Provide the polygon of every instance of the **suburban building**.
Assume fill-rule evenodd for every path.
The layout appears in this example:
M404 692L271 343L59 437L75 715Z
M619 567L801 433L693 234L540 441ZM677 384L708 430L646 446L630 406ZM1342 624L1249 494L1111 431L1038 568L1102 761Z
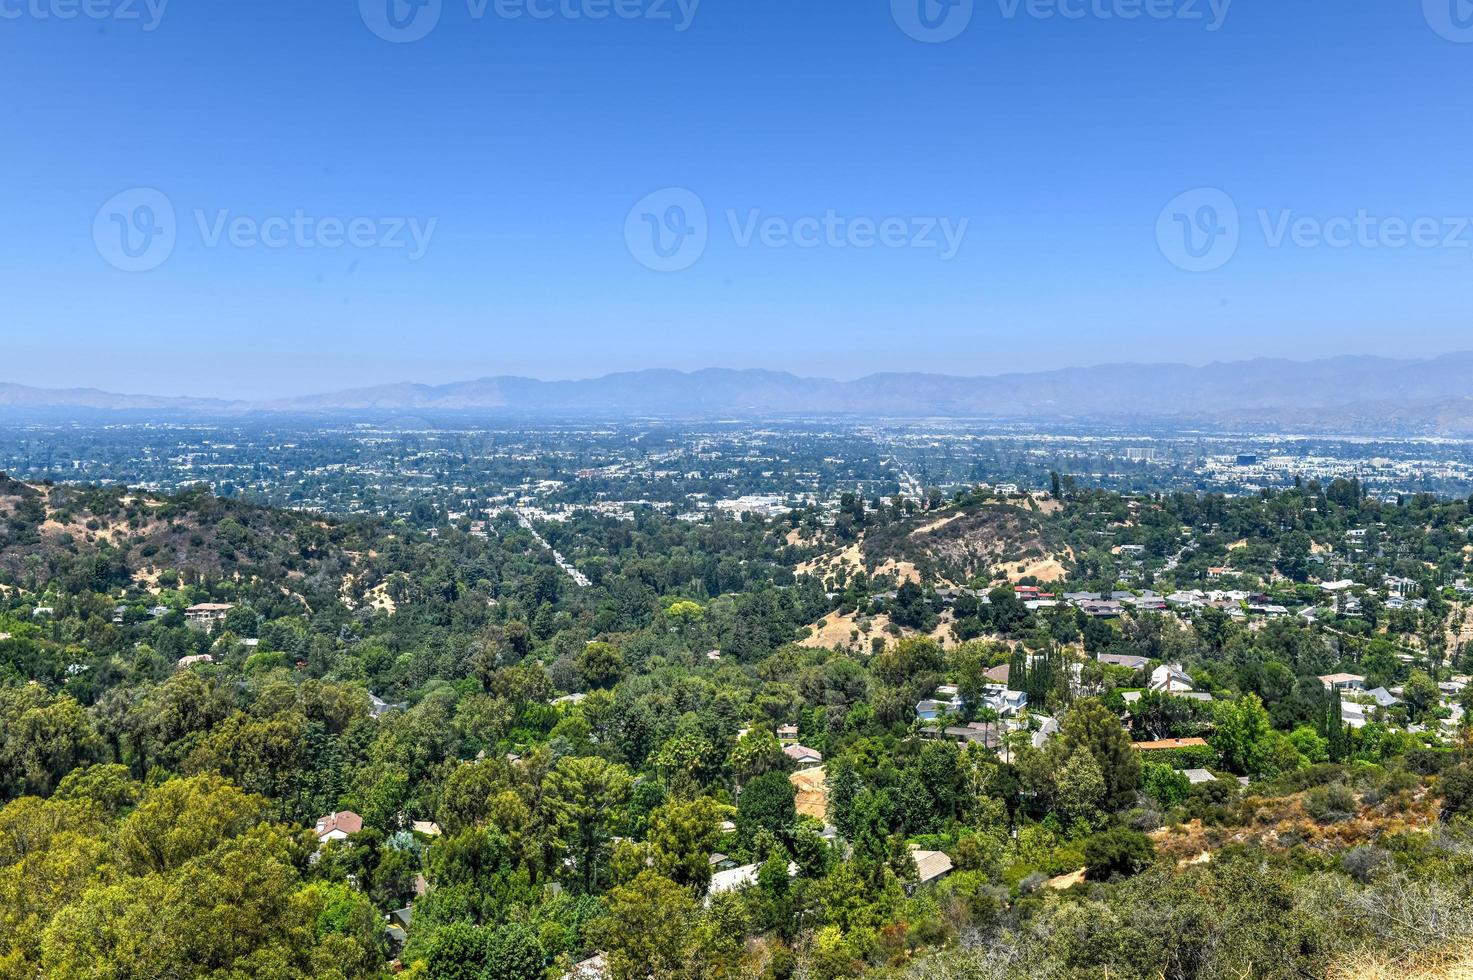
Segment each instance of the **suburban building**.
M786 756L801 765L815 765L823 761L823 755L817 751L800 744L793 744L784 747L783 752Z
M1194 683L1179 664L1163 664L1154 669L1151 674L1149 685L1151 691L1170 694L1190 692L1194 690Z
M1326 689L1336 689L1344 691L1360 691L1364 690L1365 677L1346 673L1337 673L1326 675L1320 675L1319 679Z
M207 630L211 629L217 624L222 622L235 605L230 603L199 603L185 609L186 623L193 628Z
M918 874L917 887L925 885L938 880L953 871L953 864L949 856L942 852L912 848L911 857L917 869Z
M351 811L340 811L328 815L318 820L315 827L315 833L321 843L342 840L362 830L363 824L362 817Z
M1096 655L1097 661L1103 664L1124 667L1137 670L1147 666L1150 661L1148 657L1132 655L1100 653Z

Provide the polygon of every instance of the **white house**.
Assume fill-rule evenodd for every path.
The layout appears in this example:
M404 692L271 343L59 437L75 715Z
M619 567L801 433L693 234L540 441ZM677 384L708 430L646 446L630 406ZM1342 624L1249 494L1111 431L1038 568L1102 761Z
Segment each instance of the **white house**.
M1149 687L1152 691L1167 693L1182 693L1194 691L1194 683L1179 664L1162 664L1152 671Z

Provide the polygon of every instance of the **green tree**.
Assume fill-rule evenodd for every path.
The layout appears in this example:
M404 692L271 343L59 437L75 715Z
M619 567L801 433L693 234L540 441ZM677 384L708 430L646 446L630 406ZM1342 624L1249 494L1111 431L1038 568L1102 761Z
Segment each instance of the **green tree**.
M1250 693L1235 700L1215 703L1216 726L1208 741L1222 758L1225 767L1236 773L1254 775L1265 773L1269 769L1274 731L1268 714L1257 695Z
M691 801L671 801L654 810L650 815L647 839L653 850L654 867L656 871L679 884L691 887L697 894L703 894L711 878L710 856L721 836L721 823L729 809L707 796Z
M632 782L630 775L624 767L597 757L563 757L549 773L545 782L545 798L555 842L573 859L572 878L584 892L596 891L605 864L610 837L610 822L628 799Z
M1098 764L1087 749L1079 748L1062 764L1055 777L1057 785L1055 796L1057 808L1071 821L1095 822L1098 818L1099 811L1106 798L1106 788L1103 774Z
M243 792L228 781L217 776L203 775L168 781L150 791L122 824L117 835L117 849L126 866L135 874L168 871L209 852L226 839L239 835L262 821L268 812L268 802L261 797Z
M779 835L786 834L797 821L796 805L796 790L785 774L773 771L758 777L745 786L737 802L737 826L739 835L744 844L749 846L759 830L766 830Z
M652 977L667 980L689 975L686 970L692 942L700 919L700 909L690 890L653 871L644 871L628 884L613 889L608 893L605 917L595 926L595 932L607 953L613 980L645 980Z
M596 641L586 645L576 658L576 665L585 686L590 689L601 689L613 687L621 677L625 667L623 654L618 648L606 642Z
M1104 780L1105 794L1103 805L1112 810L1121 810L1133 804L1139 783L1140 771L1139 759L1118 719L1095 698L1082 698L1074 703L1061 720L1059 733L1047 746L1055 773L1078 750L1083 749L1092 756Z
M1085 842L1084 851L1087 876L1093 880L1104 881L1116 877L1127 877L1138 873L1151 865L1155 857L1155 847L1150 837L1143 833L1121 827L1117 827L1092 836Z

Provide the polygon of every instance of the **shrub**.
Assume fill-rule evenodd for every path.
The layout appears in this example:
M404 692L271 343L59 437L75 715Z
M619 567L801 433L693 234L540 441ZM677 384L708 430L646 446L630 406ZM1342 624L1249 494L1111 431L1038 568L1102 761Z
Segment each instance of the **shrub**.
M1126 826L1136 831L1147 832L1159 829L1163 824L1163 815L1152 807L1139 807L1128 811L1122 815L1122 819Z
M1085 843L1084 854L1087 878L1098 881L1107 880L1113 877L1127 877L1143 870L1153 862L1155 857L1154 843L1143 833L1123 827L1118 827L1093 836Z
M1441 788L1444 799L1441 815L1443 820L1447 821L1459 816L1473 816L1473 764L1465 763L1448 770L1441 780Z
M1413 772L1421 776L1435 775L1445 771L1453 761L1453 754L1447 749L1437 748L1417 747L1408 752L1406 756L1406 765Z
M1049 879L1042 872L1031 872L1018 883L1018 893L1025 896L1037 892L1043 888Z
M1341 782L1313 789L1306 796L1304 802L1305 810L1316 820L1321 823L1332 823L1348 819L1354 816L1358 809L1357 799L1354 793Z
M1371 845L1362 845L1345 852L1340 861L1341 870L1362 884L1368 884L1378 871L1390 862L1390 854L1381 848Z

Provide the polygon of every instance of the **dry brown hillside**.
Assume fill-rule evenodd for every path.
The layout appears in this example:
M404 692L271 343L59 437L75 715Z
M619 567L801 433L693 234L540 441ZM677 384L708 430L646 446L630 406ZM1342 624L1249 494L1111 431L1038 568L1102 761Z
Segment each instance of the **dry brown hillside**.
M856 544L806 562L797 569L798 574L816 574L832 585L862 570L872 577L893 575L898 583L908 580L935 585L963 584L979 576L989 580L1017 581L1030 575L1042 581L1063 581L1073 557L1068 548L1055 540L1038 512L1009 504L986 503L934 512L868 530Z

